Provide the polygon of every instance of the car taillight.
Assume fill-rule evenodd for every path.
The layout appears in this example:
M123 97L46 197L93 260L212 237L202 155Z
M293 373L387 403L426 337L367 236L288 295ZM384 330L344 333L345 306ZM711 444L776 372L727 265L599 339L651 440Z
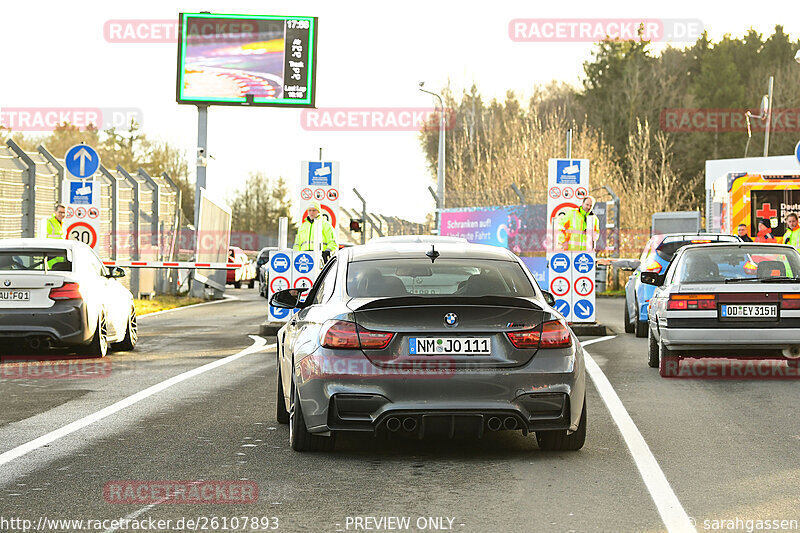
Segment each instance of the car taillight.
M539 349L562 348L571 346L572 341L570 331L565 322L561 320L556 320L545 322L540 329L509 332L505 333L514 346L519 349Z
M394 333L368 330L357 325L357 332L362 348L367 349L383 349L387 347L394 335Z
M553 320L543 324L541 341L540 342L540 348L544 349L553 348L563 348L571 346L572 342L571 332L569 328L563 320Z
M78 283L70 282L66 282L60 287L50 289L49 298L54 300L69 299L81 299L82 297Z
M655 260L652 260L646 264L643 269L644 271L651 272L660 272L662 268L662 266L659 262Z
M785 294L782 296L781 309L800 310L800 294Z
M336 349L382 349L386 348L393 337L395 333L374 331L363 328L352 322L337 320L331 320L324 325L323 330L321 344L324 347Z
M716 295L710 294L698 294L686 295L677 294L671 295L667 307L668 310L712 310L716 309Z
M535 330L527 330L511 332L506 332L506 334L512 344L519 349L538 349L541 338L541 332L538 328Z

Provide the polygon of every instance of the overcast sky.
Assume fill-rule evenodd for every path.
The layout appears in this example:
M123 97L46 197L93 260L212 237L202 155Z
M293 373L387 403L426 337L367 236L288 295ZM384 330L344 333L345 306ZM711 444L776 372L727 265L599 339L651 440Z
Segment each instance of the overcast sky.
M272 14L319 17L317 107L433 107L433 98L417 91L419 80L435 91L449 82L457 92L475 82L485 97L501 97L510 89L527 96L534 85L556 79L579 85L583 62L590 58L591 43L519 43L509 37L509 20L520 18L598 18L699 19L715 40L727 33L742 35L750 26L768 36L776 22L783 22L793 38L797 38L800 24L792 21L798 12L796 1L769 2L769 9L733 9L730 4L678 0L658 3L581 1L563 2L475 2L434 0L394 2L317 1L267 2L172 2L168 0L127 2L3 2L0 12L1 77L0 107L130 107L142 109L144 132L177 145L194 157L197 131L197 108L175 103L176 43L111 43L104 38L103 24L110 19L176 19L178 13L206 10L216 13ZM285 176L294 191L302 159L316 160L321 146L325 159L341 161L341 206L352 207L358 203L351 190L354 186L365 196L372 211L419 221L434 208L426 187L432 184L415 132L315 132L302 129L299 109L211 107L209 114L209 148L208 185L211 192L223 197L246 180L248 172L260 170L272 177Z

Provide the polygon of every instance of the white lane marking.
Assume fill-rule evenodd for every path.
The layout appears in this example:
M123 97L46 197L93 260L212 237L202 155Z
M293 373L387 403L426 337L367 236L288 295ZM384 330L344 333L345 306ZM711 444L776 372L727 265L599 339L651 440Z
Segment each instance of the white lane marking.
M30 452L51 443L56 440L82 429L166 389L186 380L232 362L242 357L267 349L275 348L276 344L266 345L266 340L260 336L250 335L253 345L233 355L212 362L185 372L147 388L100 410L26 443L0 454L0 466L1 466Z
M164 498L152 504L148 505L129 514L123 517L120 521L122 524L126 520L130 521L136 519L137 517L153 508L159 504L164 502L167 498ZM116 532L120 528L109 528L104 531L104 533L112 533Z
M139 319L147 317L151 317L187 309L190 309L202 306L212 305L221 303L234 301L238 301L240 299L238 297L230 296L224 296L222 300L215 300L215 301L199 303L175 308L158 311L150 313L146 313L138 316Z
M696 528L692 525L692 521L682 506L647 444L606 376L589 353L584 350L587 371L622 435L646 486L666 527L668 532L689 532L696 533ZM617 336L608 336L581 342L585 345L612 339Z

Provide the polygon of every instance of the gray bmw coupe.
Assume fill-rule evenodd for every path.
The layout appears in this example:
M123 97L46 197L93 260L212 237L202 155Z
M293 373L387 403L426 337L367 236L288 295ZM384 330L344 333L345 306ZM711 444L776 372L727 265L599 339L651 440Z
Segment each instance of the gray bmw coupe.
M343 249L324 267L312 289L303 297L301 289L289 289L274 294L270 304L296 311L278 333L277 421L289 424L291 447L299 451L330 450L338 432L384 433L419 437L438 434L450 438L499 431L535 432L541 450L579 450L584 444L586 432L585 376L584 355L579 342L560 314L551 307L553 296L541 290L520 259L505 248L464 243L428 242L385 242Z

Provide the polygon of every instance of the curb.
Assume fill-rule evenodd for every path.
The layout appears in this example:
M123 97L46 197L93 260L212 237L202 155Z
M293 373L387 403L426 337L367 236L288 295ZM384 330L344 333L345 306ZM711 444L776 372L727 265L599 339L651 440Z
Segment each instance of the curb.
M275 325L272 323L267 322L260 324L259 329L259 335L263 337L276 336L278 331L284 324L279 325Z
M598 323L588 323L586 324L572 324L570 327L576 336L604 336L608 335L608 330L606 326Z

